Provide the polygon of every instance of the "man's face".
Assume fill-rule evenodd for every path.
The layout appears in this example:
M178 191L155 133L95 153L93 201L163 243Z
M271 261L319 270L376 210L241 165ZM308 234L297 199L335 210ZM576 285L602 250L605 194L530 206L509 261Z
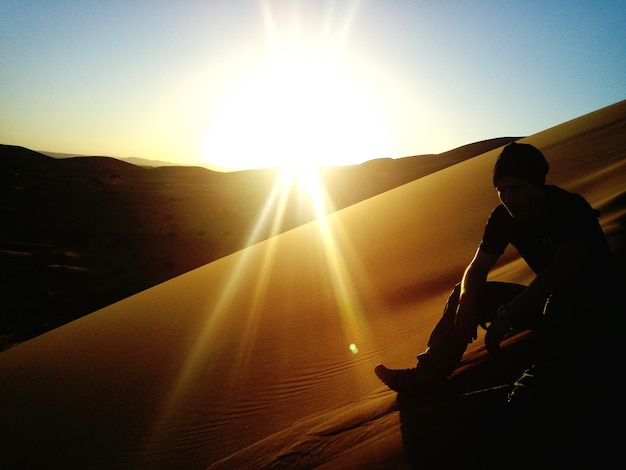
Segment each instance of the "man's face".
M538 217L543 210L544 194L542 189L524 179L514 177L506 176L498 179L496 186L500 200L514 219L521 221L530 221Z

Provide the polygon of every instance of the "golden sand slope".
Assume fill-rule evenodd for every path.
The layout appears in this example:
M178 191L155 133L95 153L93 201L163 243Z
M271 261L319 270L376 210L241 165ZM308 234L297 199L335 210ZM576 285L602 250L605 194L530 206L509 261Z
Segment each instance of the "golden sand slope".
M380 360L393 367L412 366L438 317L447 293L473 255L485 222L498 197L491 186L491 168L499 151L492 151L386 193L175 278L0 354L0 460L14 464L47 463L58 467L202 468L260 441L251 453L235 455L232 461L256 468L271 464L278 455L287 467L318 465L343 454L342 461L357 464L367 456L404 462L397 414L389 410L395 396L380 385L371 370ZM581 193L603 212L602 220L616 249L623 247L625 209L626 139L626 101L524 139L543 150L553 169L547 181ZM511 255L494 276L502 279L526 281L530 276Z

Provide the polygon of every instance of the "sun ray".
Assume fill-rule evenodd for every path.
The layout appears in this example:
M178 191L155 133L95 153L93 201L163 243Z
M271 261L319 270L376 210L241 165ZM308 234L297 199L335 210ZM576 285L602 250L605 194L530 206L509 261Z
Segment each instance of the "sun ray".
M255 225L252 229L245 246L250 246L268 237L276 236L281 230L281 223L283 219L288 201L289 189L292 182L288 174L281 170L278 176L267 199L264 204L261 212L257 218ZM269 231L265 230L269 225Z
M339 241L340 235L331 223L327 216L333 211L332 202L326 192L317 167L309 165L302 165L297 167L286 170L292 175L290 179L297 182L298 186L306 193L308 202L313 206L319 236L318 240L321 245L326 265L326 269L333 289L338 310L344 323L344 331L346 338L361 337L360 318L362 310L361 300L346 261L346 255L342 250ZM344 240L343 246L349 246L349 241Z
M350 84L337 75L332 65L340 51L350 24L345 24L339 41L330 49L321 47L315 52L313 60L296 49L297 55L281 50L274 15L268 2L262 2L267 35L275 59L268 72L261 75L257 82L236 98L237 104L228 110L224 126L216 128L224 144L213 149L225 149L242 142L250 147L238 148L251 155L257 154L260 149L273 156L272 166L282 167L249 235L247 247L263 241L262 251L242 251L240 256L231 258L235 264L225 263L223 286L213 286L222 292L213 303L207 305L206 320L190 347L187 357L164 403L153 433L153 441L158 441L188 391L187 387L194 375L208 366L206 355L208 345L218 337L229 312L237 305L247 309L246 322L241 327L241 334L232 341L237 349L230 358L235 369L248 365L254 360L251 353L262 313L265 309L277 251L281 246L280 238L276 237L283 229L288 207L294 207L293 196L299 196L316 220L317 240L324 265L315 267L331 287L335 306L341 319L346 350L356 355L359 350L357 340L362 337L363 309L360 291L365 284L362 272L353 273L356 256L345 251L350 249L350 243L340 231L337 223L331 223L330 215L335 209L325 189L318 167L321 158L331 153L331 159L349 151L350 143L346 144L344 124L350 119L334 105L333 100L340 100L357 115L373 116L371 111L361 107L361 95L352 93ZM376 133L378 123L372 119L359 121L355 127L358 131ZM242 288L249 285L251 277L256 280L254 288L242 293ZM238 135L242 129L253 130L244 140ZM233 122L239 123L245 119L249 125L228 127ZM303 118L300 108L304 108L309 115ZM245 100L257 100L253 107ZM275 114L267 113L276 107Z

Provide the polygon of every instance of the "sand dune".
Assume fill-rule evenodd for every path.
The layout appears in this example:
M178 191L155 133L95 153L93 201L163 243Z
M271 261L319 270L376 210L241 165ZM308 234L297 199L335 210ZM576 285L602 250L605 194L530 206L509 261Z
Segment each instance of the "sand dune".
M0 458L10 469L37 465L62 468L286 468L407 468L414 462L404 442L395 395L380 384L371 370L381 360L391 367L412 367L416 353L422 350L449 291L472 256L497 197L490 184L492 166L499 151L493 150L295 229L177 277L8 350L0 354ZM580 192L602 212L602 223L617 254L623 256L626 213L626 151L626 102L622 102L524 139L542 149L553 168L547 181ZM493 277L526 283L530 276L510 252ZM480 340L468 352L468 358L484 356Z
M6 279L0 286L0 351L141 291L275 235L318 218L318 210L297 184L287 190L288 182L277 168L224 173L188 166L142 167L108 157L53 158L21 147L0 145L0 219L0 276ZM516 138L504 137L473 143L441 154L377 160L344 167L323 167L318 174L331 203L324 208L329 212L341 209L507 143ZM273 189L282 181L284 186L278 193ZM282 198L283 188L290 197Z

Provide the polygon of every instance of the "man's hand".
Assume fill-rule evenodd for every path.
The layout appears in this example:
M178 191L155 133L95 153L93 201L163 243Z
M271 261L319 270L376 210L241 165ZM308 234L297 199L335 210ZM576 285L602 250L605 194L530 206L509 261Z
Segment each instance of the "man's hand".
M476 293L480 291L486 282L489 271L495 264L499 258L499 255L493 255L478 248L474 257L466 269L461 282L460 297L455 315L455 328L458 335L468 343L470 343L477 338L477 328L479 324L481 316L476 297Z
M465 300L458 305L455 318L455 325L458 335L470 343L477 338L477 329L479 321L478 309L477 309L474 301Z
M489 353L496 353L500 351L500 344L505 334L509 332L512 327L510 321L507 319L502 317L496 316L487 330L485 337L485 344Z

